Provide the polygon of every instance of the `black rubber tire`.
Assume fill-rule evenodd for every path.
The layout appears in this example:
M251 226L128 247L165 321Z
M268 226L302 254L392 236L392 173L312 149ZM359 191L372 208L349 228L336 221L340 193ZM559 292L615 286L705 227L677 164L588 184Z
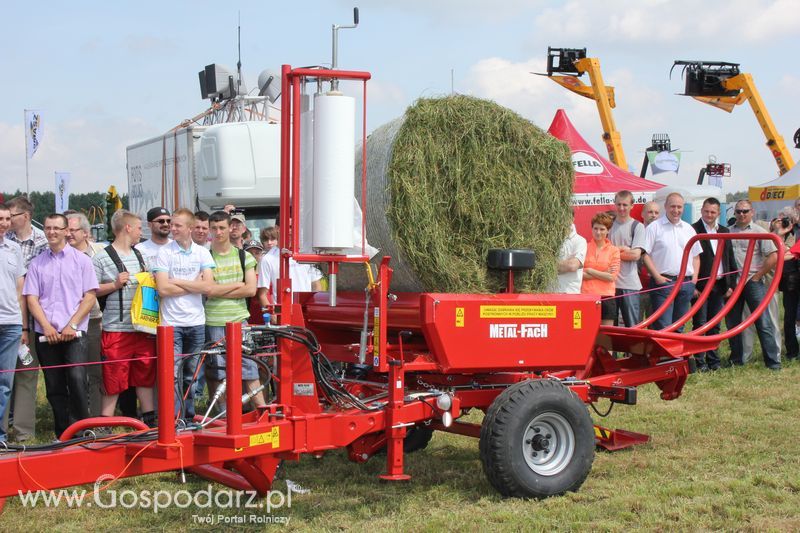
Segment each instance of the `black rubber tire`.
M484 471L491 485L503 496L523 498L544 498L577 490L588 476L594 459L595 443L593 423L585 404L571 391L556 380L536 379L518 383L509 387L494 400L487 412L482 425L480 440L480 455ZM566 438L548 441L554 458L560 457L560 461L553 463L552 472L538 472L534 469L547 470L548 466L530 465L524 454L535 451L526 440L526 433L530 435L533 420L553 420Z
M424 449L427 447L433 435L433 430L425 426L412 426L407 429L407 433L403 443L404 453L410 453Z
M404 453L410 453L424 449L427 447L433 435L433 430L423 425L417 425L408 427L406 433L403 444L403 449ZM379 454L386 454L386 446L384 445L380 450L375 453Z

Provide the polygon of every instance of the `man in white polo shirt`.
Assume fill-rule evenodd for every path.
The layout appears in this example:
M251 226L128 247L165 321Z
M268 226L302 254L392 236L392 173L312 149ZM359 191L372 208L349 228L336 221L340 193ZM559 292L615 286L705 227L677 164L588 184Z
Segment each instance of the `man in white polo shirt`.
M691 224L682 220L684 200L681 194L674 192L668 195L665 202L665 216L649 224L646 230L644 263L651 275L651 288L658 289L651 292L652 307L654 312L660 308L672 291L676 280L680 274L681 260L687 243L696 233ZM688 312L699 273L701 246L696 242L691 249L686 267L684 281L677 296L664 312L652 325L652 329L663 329L673 323ZM683 326L677 330L683 331Z
M205 341L205 313L203 303L203 294L207 294L214 284L212 268L216 267L208 249L193 243L191 234L194 223L194 214L187 209L177 209L172 216L171 227L174 240L160 248L152 269L160 298L161 323L174 327L175 375L176 383L175 398L177 414L182 402L181 416L190 421L195 415L193 378L198 362L198 353L202 348ZM181 402L185 394L186 400Z
M277 297L277 282L280 276L280 246L274 246L267 253L263 255L259 267L259 272L257 284L258 289L257 294L260 304L264 307L280 303ZM293 292L306 292L322 290L321 273L314 265L297 263L294 259L290 259L289 272Z

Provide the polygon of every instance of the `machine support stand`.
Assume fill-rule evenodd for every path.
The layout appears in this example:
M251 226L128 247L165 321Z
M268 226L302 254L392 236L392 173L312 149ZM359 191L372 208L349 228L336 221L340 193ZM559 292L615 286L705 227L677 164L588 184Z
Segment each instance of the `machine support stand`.
M226 327L226 364L227 384L226 405L227 409L226 422L226 435L238 435L242 433L242 407L241 403L242 391L242 322L227 322Z
M404 401L405 378L402 360L394 359L389 361L389 401L386 414L387 420L386 425L387 473L378 477L383 481L408 481L411 476L403 473L404 461L404 441L406 434L406 425L401 422L399 414Z
M170 446L176 444L174 419L175 415L174 394L174 328L170 326L157 326L157 355L158 403L158 444L162 446Z
M608 451L614 451L628 448L633 446L647 443L651 439L648 435L620 429L616 429L612 430L598 425L594 425L596 445Z

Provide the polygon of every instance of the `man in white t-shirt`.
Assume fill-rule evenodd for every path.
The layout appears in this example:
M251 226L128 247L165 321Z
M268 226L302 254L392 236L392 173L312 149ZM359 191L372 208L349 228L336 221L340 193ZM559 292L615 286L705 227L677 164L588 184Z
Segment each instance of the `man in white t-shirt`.
M558 274L558 293L576 294L580 293L583 276L583 264L585 260L587 248L587 242L583 237L577 234L574 222L571 226L569 234L563 243L559 252L557 268Z
M280 246L275 246L267 253L263 255L259 266L258 287L257 295L262 307L266 307L280 302L277 297L277 282L280 275ZM294 259L290 259L290 267L289 272L293 292L306 292L322 290L321 278L322 274L314 265L297 263Z
M646 231L644 263L651 275L651 288L656 289L650 293L654 312L665 303L681 273L681 263L684 249L688 242L696 233L691 224L682 220L684 208L684 200L681 194L674 192L668 195L665 202L665 216L651 223ZM667 307L665 311L652 325L652 329L663 329L672 324L688 312L699 273L701 246L696 241L690 251L683 281L676 297ZM682 333L683 326L677 330Z
M208 293L214 285L213 271L215 264L209 250L194 243L191 237L191 232L194 225L194 214L187 209L178 209L173 213L171 225L174 241L163 246L159 251L152 268L160 300L161 323L174 327L175 376L176 380L175 402L176 414L183 402L181 416L190 421L195 416L193 379L198 361L198 354L205 342L205 313L202 296ZM186 400L181 402L185 394Z
M170 212L163 207L154 207L147 212L147 221L151 234L151 238L134 246L142 255L148 264L153 265L156 257L161 247L173 241L169 237L171 229L171 219Z

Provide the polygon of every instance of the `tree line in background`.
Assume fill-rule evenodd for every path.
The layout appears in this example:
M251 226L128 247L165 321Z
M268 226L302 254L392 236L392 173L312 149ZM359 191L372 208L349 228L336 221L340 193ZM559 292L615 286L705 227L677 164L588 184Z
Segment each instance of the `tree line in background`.
M69 199L69 207L85 214L89 217L91 223L96 224L104 223L104 218L100 213L106 210L106 192L93 192L92 193L70 194ZM51 191L44 192L32 191L30 195L30 200L34 206L34 220L41 222L47 214L52 213L55 205L55 194ZM748 191L740 191L733 193L726 193L725 202L733 202L748 198ZM6 201L16 196L24 195L22 191L18 190L13 193L1 192ZM128 194L124 194L120 197L124 208L128 209Z
M92 224L100 224L105 223L104 215L106 208L106 192L91 192L93 193L69 194L69 208L86 214ZM55 193L51 191L42 192L32 191L28 197L34 207L33 219L42 223L46 216L54 211L55 205ZM18 189L15 193L0 192L6 201L17 196L26 194ZM124 209L128 207L128 195L126 194L121 197Z
M726 194L726 200L725 198L726 203L736 202L740 200L746 200L749 196L748 191L736 191L738 192Z

